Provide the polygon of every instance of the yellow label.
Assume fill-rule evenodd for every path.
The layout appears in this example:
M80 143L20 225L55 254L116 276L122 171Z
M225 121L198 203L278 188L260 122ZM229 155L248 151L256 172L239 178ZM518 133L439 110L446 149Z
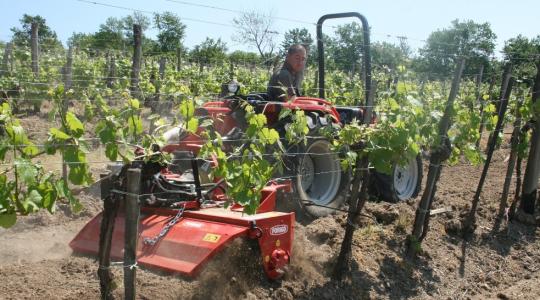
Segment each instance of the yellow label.
M265 259L266 264L267 263L271 260L270 259L269 255L266 255L264 261Z
M276 244L276 247L280 247L281 243L280 244L280 240L277 240L275 244Z
M203 241L214 243L217 243L219 240L221 236L222 235L208 233L203 237Z

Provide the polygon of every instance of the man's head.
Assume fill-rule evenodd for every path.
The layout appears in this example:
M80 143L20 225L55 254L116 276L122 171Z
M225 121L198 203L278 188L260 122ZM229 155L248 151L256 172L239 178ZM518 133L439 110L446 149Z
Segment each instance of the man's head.
M286 61L290 67L291 67L293 72L297 73L301 71L305 68L305 65L307 57L307 53L306 49L303 45L297 44L290 46L287 52Z

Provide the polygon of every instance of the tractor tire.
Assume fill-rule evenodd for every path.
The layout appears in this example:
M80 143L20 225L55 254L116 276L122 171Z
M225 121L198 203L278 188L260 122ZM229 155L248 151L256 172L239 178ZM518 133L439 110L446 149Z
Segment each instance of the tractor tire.
M293 182L294 195L296 217L299 222L305 221L305 222L332 214L346 202L349 194L350 188L351 174L350 170L343 170L340 163L340 158L338 154L332 152L330 142L326 139L322 137L313 137L308 139L307 144L299 147L299 153L296 157L296 173Z
M415 197L420 193L423 176L422 160L420 155L418 155L412 159L403 167L396 164L393 166L391 175L375 172L375 187L380 197L384 200L395 203L405 201Z

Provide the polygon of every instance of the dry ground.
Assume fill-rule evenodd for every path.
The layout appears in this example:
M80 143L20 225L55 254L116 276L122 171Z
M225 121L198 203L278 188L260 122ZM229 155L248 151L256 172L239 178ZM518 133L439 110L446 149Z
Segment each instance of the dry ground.
M469 208L482 168L463 163L444 168L438 188L435 208L451 206L453 211L433 216L431 228L423 245L423 254L412 261L403 257L404 242L411 229L418 198L406 203L394 204L369 202L365 210L378 221L368 219L355 234L351 270L344 282L332 282L329 276L342 239L345 216L341 214L319 219L306 226L297 224L295 228L295 243L291 266L285 278L277 283L266 280L256 258L240 243L236 243L215 259L197 279L188 279L139 269L137 275L138 298L143 299L410 299L538 299L540 295L540 230L536 226L502 222L498 229L494 227L506 164L507 148L496 151L482 197L475 237L466 242L452 232L452 227ZM84 193L78 194L86 209L80 214L74 216L63 205L54 216L44 212L23 218L10 230L0 229L0 276L3 284L0 299L99 299L99 286L96 272L98 263L92 258L72 254L67 244L75 234L90 218L101 210L100 200ZM114 269L119 287L115 295L122 296L122 274L120 269ZM43 129L37 119L24 122L33 122L37 136L43 137Z

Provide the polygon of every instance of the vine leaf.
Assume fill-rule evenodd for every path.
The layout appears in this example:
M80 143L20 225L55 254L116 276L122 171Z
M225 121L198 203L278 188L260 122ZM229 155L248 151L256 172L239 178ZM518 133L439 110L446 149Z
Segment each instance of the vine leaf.
M14 212L12 213L1 213L0 216L0 227L6 228L10 228L11 227L16 223L17 217L16 213Z
M67 112L66 117L66 119L67 125L72 134L77 138L81 137L83 135L84 131L84 126L81 121L77 118L75 114L71 112Z

